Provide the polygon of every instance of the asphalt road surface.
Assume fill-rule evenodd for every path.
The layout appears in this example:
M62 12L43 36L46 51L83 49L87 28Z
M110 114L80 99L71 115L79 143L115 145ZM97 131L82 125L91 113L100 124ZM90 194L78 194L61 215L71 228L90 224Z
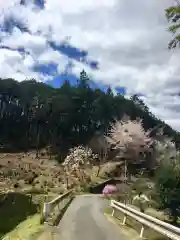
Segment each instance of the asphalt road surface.
M119 227L115 224L108 220L104 214L104 208L108 205L108 201L96 195L80 195L75 198L65 213L58 227L58 231L59 235L58 239L61 240L128 240L121 232Z

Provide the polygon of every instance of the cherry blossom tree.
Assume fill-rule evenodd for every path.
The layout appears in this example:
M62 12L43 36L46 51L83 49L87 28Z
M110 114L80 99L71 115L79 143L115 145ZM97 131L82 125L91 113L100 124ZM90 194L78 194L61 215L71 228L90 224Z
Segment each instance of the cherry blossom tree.
M141 119L137 119L133 121L131 120L126 116L120 121L114 121L116 122L111 125L111 128L107 137L107 140L111 145L114 149L118 149L120 152L121 157L124 159L124 182L126 185L127 179L128 176L130 181L130 174L128 170L130 165L133 163L139 162L140 160L144 160L146 153L152 150L151 146L152 146L153 141L150 136L150 131L145 131L142 124L142 120ZM125 205L126 203L126 199L125 199Z
M179 153L176 148L175 144L170 138L166 137L165 137L160 141L156 140L155 143L155 155L158 162L163 161L165 161L165 159L168 159L168 161L172 160L176 160L176 158Z
M124 119L120 121L116 121L115 123L111 125L111 128L107 137L108 142L116 149L119 149L125 159L133 161L141 160L140 158L144 156L146 152L150 151L153 141L151 137L150 136L150 131L145 131L142 124L142 120L139 119L132 121L126 118L124 118Z

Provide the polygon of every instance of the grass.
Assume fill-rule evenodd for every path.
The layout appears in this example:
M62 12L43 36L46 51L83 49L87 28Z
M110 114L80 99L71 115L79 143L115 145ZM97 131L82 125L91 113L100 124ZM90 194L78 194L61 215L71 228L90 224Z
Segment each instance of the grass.
M0 237L13 230L16 226L22 222L27 219L27 217L35 214L38 210L38 206L34 203L31 200L30 196L22 194L22 193L11 192L9 193L0 195L0 200L1 204L0 209L0 217L1 221L0 228Z
M2 240L10 240L14 239L21 240L54 240L56 234L54 231L53 227L40 224L41 214L39 213L33 214L35 215L30 216L19 224L11 231L2 237ZM51 220L52 225L56 225L60 220L66 210L71 202L73 198L66 198L68 199L64 199L62 204L60 204L60 208L55 212L59 213L52 216L52 222Z
M109 207L105 209L105 214L109 217L107 218L112 218L115 223L119 225L121 228L122 232L130 237L132 237L132 239L138 239L139 233L140 235L141 228L141 224L129 217L127 219L125 227L124 225L122 225L124 214L119 212L115 212L114 218L111 217L112 209L113 208ZM147 227L145 227L144 236L144 238L151 240L167 240L169 239L163 236L151 229Z
M43 233L39 236L37 240L53 240L57 239L58 234L52 229L45 229Z
M10 240L14 239L21 240L32 240L37 239L38 235L43 231L44 226L42 225L40 225L40 213L39 215L38 213L28 217L27 219L23 221L14 229L7 234L1 239L4 240Z
M47 199L51 200L54 195L50 195L39 193L33 190L28 190L28 194L23 192L14 192L4 193L0 195L0 239L4 239L5 235L7 240L10 239L32 239L29 236L41 229L40 220L41 214L40 214L44 200ZM23 237L25 232L27 234L27 238L21 238L21 233ZM17 235L17 238L13 237Z

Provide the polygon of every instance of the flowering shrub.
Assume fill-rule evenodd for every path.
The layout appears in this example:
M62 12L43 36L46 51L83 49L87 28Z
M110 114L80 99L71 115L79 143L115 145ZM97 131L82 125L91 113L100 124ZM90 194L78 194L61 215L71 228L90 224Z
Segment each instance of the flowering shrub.
M156 158L159 162L163 160L164 162L166 158L167 160L168 158L168 162L169 161L173 159L177 159L176 158L179 153L177 150L174 142L167 138L162 139L164 140L158 141L156 140L155 142Z
M117 189L115 185L106 185L103 190L102 193L104 196L109 196L117 192Z
M91 149L90 148L86 148L82 146L78 146L78 147L71 148L69 151L69 153L65 159L64 163L62 164L65 166L70 166L74 169L76 169L83 166L88 165L89 165L91 160L93 160L96 156L97 155L93 154Z
M90 164L97 156L94 154L93 153L91 149L83 146L79 146L77 147L71 148L69 151L69 153L65 159L63 163L64 168L68 176L75 175L82 180L84 179L85 175L85 171L82 171L89 166L90 166Z

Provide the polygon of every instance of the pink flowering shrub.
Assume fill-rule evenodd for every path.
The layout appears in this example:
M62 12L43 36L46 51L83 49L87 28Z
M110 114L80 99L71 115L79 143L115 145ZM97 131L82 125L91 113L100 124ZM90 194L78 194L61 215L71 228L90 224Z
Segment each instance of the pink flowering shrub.
M115 185L106 185L103 190L102 193L104 196L110 196L118 191L117 190L117 189Z

